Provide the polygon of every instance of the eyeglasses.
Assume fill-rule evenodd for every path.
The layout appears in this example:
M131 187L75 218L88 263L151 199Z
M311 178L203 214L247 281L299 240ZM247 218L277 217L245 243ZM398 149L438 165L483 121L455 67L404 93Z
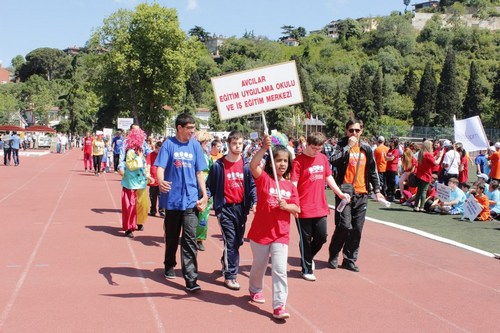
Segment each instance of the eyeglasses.
M357 129L351 128L347 130L350 132L348 133L354 133L354 132L358 133L362 130L361 129Z

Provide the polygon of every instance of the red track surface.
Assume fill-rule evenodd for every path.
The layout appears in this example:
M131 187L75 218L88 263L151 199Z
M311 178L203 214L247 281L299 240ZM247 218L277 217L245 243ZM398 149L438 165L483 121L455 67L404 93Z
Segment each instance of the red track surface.
M300 278L297 232L294 227L289 252L289 297L287 307L292 317L285 322L271 319L271 277L266 275L266 304L258 305L249 302L247 294L251 255L250 247L246 244L241 248L240 291L231 291L225 288L219 272L222 244L216 219L212 217L209 223L209 238L206 242L207 251L198 253L201 292L192 294L185 291L183 279L167 280L163 277L163 235L161 218L150 217L143 232L137 231L134 239L125 238L120 230L120 199L121 189L118 174L108 174L98 177L84 172L81 151L74 149L64 154L21 158L21 167L0 167L0 206L2 230L0 248L0 332L7 332L255 332L439 332L498 332L500 325L500 265L497 260L382 225L366 222L359 263L361 273L354 273L341 269L331 270L326 267L327 244L316 259L316 282L308 282ZM333 222L330 217L329 235L333 230ZM181 277L179 264L175 271Z

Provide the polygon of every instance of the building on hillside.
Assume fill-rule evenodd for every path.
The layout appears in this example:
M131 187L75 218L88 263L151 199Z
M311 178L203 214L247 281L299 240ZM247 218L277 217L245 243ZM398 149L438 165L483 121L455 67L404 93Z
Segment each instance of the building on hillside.
M11 82L10 76L11 78L11 73L7 70L3 68L1 62L0 65L0 84L5 84Z
M222 36L218 36L220 37L209 37L205 42L205 44L209 52L215 57L220 57L219 52L220 48L224 43L226 39Z
M72 46L74 47L69 47L63 50L67 55L76 55L80 53L81 52L81 48L76 46Z
M378 25L378 19L376 18L359 18L355 20L359 25L360 28L363 33L369 32L377 29ZM339 32L339 25L345 20L335 20L330 22L327 26L327 36L336 39L339 37L338 30Z
M416 12L423 9L430 8L437 8L439 5L439 1L428 1L426 2L418 3L411 5L414 7L414 11Z
M300 45L300 43L297 39L293 38L289 38L285 39L281 42L284 44L291 47L296 47Z

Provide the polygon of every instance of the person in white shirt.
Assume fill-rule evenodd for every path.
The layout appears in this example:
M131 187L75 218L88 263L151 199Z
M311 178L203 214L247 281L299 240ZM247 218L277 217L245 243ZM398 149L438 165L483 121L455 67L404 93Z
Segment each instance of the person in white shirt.
M450 178L458 178L460 159L461 161L460 155L454 148L454 147L450 141L445 141L443 146L446 152L443 159L442 163L442 167L443 173L440 180L445 184L447 184Z

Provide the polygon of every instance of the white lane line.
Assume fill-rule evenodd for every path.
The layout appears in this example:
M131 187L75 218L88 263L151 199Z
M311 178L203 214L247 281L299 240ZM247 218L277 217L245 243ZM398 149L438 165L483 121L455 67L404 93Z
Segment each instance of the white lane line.
M494 254L489 252L466 245L449 239L431 234L420 230L389 222L368 217L366 217L366 220L396 228L402 230L416 234L427 238L441 242L459 247L479 254L490 257L495 258Z
M165 329L164 325L161 319L148 287L146 283L146 280L140 268L140 265L135 252L132 246L132 241L128 238L124 237L128 247L130 254L132 258L134 268L135 268L141 282L142 287L157 327L157 332L164 333ZM116 206L113 194L109 186L108 180L104 176L106 186L114 208L118 215L117 221L121 226L121 215L118 211L118 207Z
M55 163L60 161L59 160L55 160L50 164L49 164L44 168L40 170L37 174L32 177L23 184L15 187L17 188L2 198L0 199L0 203L1 203L21 190L33 181L39 179L40 175L48 169L52 168Z
M43 229L24 269L20 277L17 282L15 287L4 309L0 318L0 331L1 331L14 305L17 298L30 270L37 255L41 245L56 213L67 190L74 173L70 173L70 176L67 181L64 188L55 204L53 209ZM29 183L28 181L23 187ZM44 169L45 170L51 166ZM14 191L13 193L18 192Z

